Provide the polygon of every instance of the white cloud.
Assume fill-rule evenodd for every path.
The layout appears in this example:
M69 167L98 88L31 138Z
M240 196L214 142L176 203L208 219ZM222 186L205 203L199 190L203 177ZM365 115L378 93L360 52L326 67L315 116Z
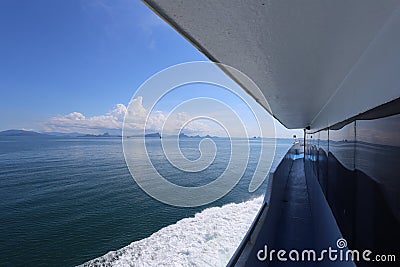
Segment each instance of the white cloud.
M47 131L72 132L77 132L97 134L107 132L120 133L120 129L122 128L123 119L126 111L125 105L121 104L117 104L112 110L105 115L103 115L88 117L80 112L73 112L66 115L59 115L51 118L45 123L44 130Z
M114 109L109 112L109 115L113 116L114 118L123 119L127 110L127 107L123 104L118 104L116 105L115 105Z
M126 123L126 127L136 133L142 132L146 126L146 132L161 132L164 126L164 134L176 133L185 125L183 132L187 134L195 134L204 135L208 134L219 135L224 135L224 131L220 127L216 127L215 123L203 120L196 120L189 122L193 116L185 112L181 112L171 115L168 119L168 114L159 110L152 111L147 119L148 110L143 105L143 98L140 96L131 101L131 105L129 109L129 119ZM75 111L65 115L58 115L47 120L44 126L44 131L68 132L66 133L75 132L98 134L108 132L112 134L121 134L124 118L128 108L123 104L116 104L114 108L104 115L92 116L85 116L83 113Z
M81 113L77 112L73 112L69 114L64 117L71 120L85 120L85 116Z
M143 106L143 98L140 96L132 100L128 113L128 118L125 122L125 127L130 130L133 134L141 132L146 128L146 132L161 132L164 134L177 134L183 128L183 132L187 134L202 135L210 134L217 135L225 135L224 131L213 122L204 120L191 120L194 116L186 112L179 112L171 114L158 110L151 111L149 116L147 117L150 111Z
M160 110L155 110L151 112L149 117L147 118L149 110L143 106L143 97L139 96L131 101L128 118L125 123L125 126L129 131L128 135L142 133L145 127L147 132L161 132L164 134L177 134L182 128L182 132L189 135L208 135L226 136L224 129L216 123L210 120L204 119L193 119L197 114L182 111L171 114ZM105 115L91 116L86 116L82 113L77 111L64 115L55 116L47 120L43 129L44 131L69 132L75 132L95 134L101 134L106 132L120 135L123 125L125 115L128 110L124 104L118 104ZM290 131L281 126L277 122L276 129L277 137L286 137L290 138L294 134L301 136L301 131ZM260 134L255 121L249 120L243 121L248 132L249 136L259 136ZM225 123L228 115L222 113L211 108L207 110L201 110L196 113L206 115L212 118L221 118L225 117ZM267 113L261 122L261 127L273 127ZM233 125L224 125L230 129L231 136L242 136L235 132L236 127ZM270 135L265 137L274 137L273 132L269 129Z

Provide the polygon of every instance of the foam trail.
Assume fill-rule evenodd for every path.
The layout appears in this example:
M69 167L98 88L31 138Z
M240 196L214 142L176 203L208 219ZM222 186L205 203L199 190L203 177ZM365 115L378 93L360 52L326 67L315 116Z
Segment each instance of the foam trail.
M263 198L260 197L238 204L233 203L225 205L221 207L213 207L206 209L192 217L183 219L174 224L161 229L147 238L134 242L127 246L116 251L112 251L100 257L85 263L81 266L192 266L226 266L226 265L240 243L247 231L261 206Z

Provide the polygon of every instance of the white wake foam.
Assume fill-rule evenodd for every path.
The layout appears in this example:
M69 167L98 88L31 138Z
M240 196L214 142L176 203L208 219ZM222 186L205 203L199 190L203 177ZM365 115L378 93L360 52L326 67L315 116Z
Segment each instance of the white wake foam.
M226 266L226 265L240 243L246 233L262 204L262 197L261 197L237 204L228 204L221 207L214 207L206 209L192 217L183 219L174 224L161 229L147 238L134 242L127 246L116 251L112 251L100 257L83 264L82 266L192 266Z

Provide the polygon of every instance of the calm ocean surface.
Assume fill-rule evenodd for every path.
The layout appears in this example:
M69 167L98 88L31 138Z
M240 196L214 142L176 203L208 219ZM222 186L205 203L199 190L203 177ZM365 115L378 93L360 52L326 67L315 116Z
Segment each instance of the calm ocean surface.
M143 192L133 180L125 163L121 141L117 138L75 138L41 137L0 137L0 266L71 266L80 264L126 246L132 242L144 239L165 227L174 224L184 218L192 217L206 208L220 206L230 203L240 203L263 194L266 187L266 182L254 193L248 193L248 186L257 163L261 143L270 144L268 140L250 140L250 159L244 176L233 190L220 200L205 206L194 208L177 208L158 202ZM148 140L147 147L154 165L161 174L179 184L188 186L205 184L218 176L225 168L229 159L230 144L228 139L214 139L218 150L216 158L212 165L202 172L189 174L181 172L168 163L163 156L159 139ZM198 140L184 139L181 143L183 153L189 158L194 159L199 156ZM290 146L292 140L278 140L273 166L277 164Z

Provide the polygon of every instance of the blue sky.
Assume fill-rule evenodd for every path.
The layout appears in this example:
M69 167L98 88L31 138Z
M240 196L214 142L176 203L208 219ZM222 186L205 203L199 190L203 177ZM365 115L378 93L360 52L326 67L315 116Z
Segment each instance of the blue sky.
M180 63L192 61L207 60L202 54L139 1L119 0L115 1L83 0L60 1L46 0L25 1L15 0L1 0L0 5L0 93L0 130L13 128L22 129L46 130L46 125L63 122L62 118L74 112L82 114L87 118L103 116L103 120L115 113L116 104L127 105L135 91L147 78L167 67Z

